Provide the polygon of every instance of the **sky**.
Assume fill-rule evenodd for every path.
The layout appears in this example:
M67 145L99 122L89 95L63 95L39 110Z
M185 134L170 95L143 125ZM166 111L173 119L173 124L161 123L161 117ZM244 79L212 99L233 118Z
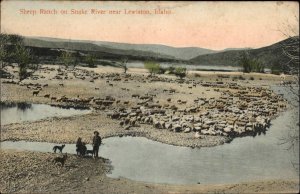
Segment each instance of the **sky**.
M293 35L299 35L299 5L297 1L285 2L276 1L270 2L174 2L112 2L78 1L74 2L66 1L1 1L1 33L12 33L27 36L49 37L69 39L104 41L144 44L161 44L178 47L198 47L219 50L227 48L243 48L248 47L255 48L270 45L286 38L286 34ZM127 13L141 10L152 14L129 14ZM92 9L105 11L105 14L91 14ZM52 14L40 14L40 9L52 11ZM155 9L164 10L166 14L155 14ZM76 11L77 14L72 14L72 9ZM110 10L116 12L113 14L109 13ZM83 12L87 14L78 14Z

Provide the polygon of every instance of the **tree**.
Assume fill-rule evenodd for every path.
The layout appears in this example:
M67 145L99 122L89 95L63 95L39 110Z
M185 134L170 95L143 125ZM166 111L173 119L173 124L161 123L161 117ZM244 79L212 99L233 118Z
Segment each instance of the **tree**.
M61 58L60 56L61 61L65 66L67 68L75 64L75 60L73 54L71 52L67 51L63 51L61 54Z
M153 61L148 61L144 62L144 67L149 71L151 76L152 76L152 74L158 73L160 69L160 64L157 63Z
M287 70L287 73L292 76L292 82L285 82L283 83L290 91L293 94L296 104L299 105L299 64L299 36L293 36L295 37L290 37L289 41L288 41L281 45L283 54L288 57L289 60L285 66Z
M175 70L174 74L180 78L181 79L183 79L183 77L186 77L186 68L182 67L176 67Z
M21 82L23 80L30 76L30 73L28 72L29 66L32 62L32 56L30 50L26 48L22 45L17 45L16 50L16 56L17 62L19 66L19 78Z
M299 38L299 19L296 15L296 20L298 25L294 28L288 25L285 30L288 32L281 32L289 39L282 43L281 47L283 55L288 58L287 64L283 64L285 68L287 73L292 77L292 81L283 81L284 88L288 90L291 95L291 103L293 107L295 112L294 117L294 121L295 119L294 125L289 125L290 130L286 132L286 136L282 137L280 144L287 145L287 150L292 150L297 158L296 161L290 161L299 174L299 156L296 155L299 154L299 147L299 67Z
M8 52L6 48L7 47L8 39L8 35L1 33L0 36L0 55L1 69L3 69L6 65L8 54Z
M17 63L19 67L19 77L20 81L27 78L29 76L36 70L37 70L37 66L33 66L33 56L31 53L30 49L26 48L24 44L24 40L21 36L13 34L7 34L1 33L0 36L0 52L1 68L9 64L16 63ZM32 71L28 72L29 68Z
M243 68L243 72L246 73L255 72L264 73L264 65L257 59L255 59L251 58L249 52L245 51L242 55L239 61L239 65Z
M16 59L17 55L16 50L17 46L23 45L24 46L23 42L23 38L21 36L13 34L9 34L1 33L0 36L0 56L1 66L2 68L9 64L11 64L15 62L17 62Z
M96 67L95 62L95 56L91 54L87 54L89 55L86 55L85 61L88 65L88 67L92 68Z
M79 51L76 51L74 54L74 69L75 67L76 66L81 62L81 55Z
M125 75L126 74L128 69L127 65L128 59L126 56L123 60L122 58L121 66L124 70Z
M249 53L247 52L243 52L242 56L239 61L239 65L243 68L243 72L248 73L250 73L252 71L250 58L249 57Z

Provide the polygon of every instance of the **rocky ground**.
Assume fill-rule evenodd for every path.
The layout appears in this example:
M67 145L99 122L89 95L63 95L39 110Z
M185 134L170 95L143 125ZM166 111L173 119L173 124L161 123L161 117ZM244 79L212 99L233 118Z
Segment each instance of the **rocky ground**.
M282 80L280 76L260 74L194 72L189 72L188 78L181 80L169 75L150 76L142 69L129 68L127 75L123 74L121 69L109 67L96 68L92 69L80 67L68 70L55 65L44 65L31 78L18 82L17 67L6 67L6 71L12 75L13 79L1 79L1 102L8 103L24 102L49 104L58 106L88 108L92 110L90 114L61 118L49 118L38 121L1 125L1 141L14 140L40 141L62 143L75 143L78 137L82 137L85 142L90 143L93 131L98 130L103 138L122 135L142 136L165 143L174 145L195 147L214 146L229 142L234 138L247 135L255 135L268 129L270 121L279 113L285 110L287 103L282 97L275 94L270 90L269 85L279 84ZM0 150L0 188L0 192L55 192L80 193L84 192L95 193L213 193L294 192L299 191L299 184L297 180L286 180L264 181L226 185L173 185L141 183L121 178L117 179L108 178L105 174L110 168L108 160L104 159L94 160L90 158L80 158L70 155L64 168L51 163L56 154L48 153L20 152L4 150Z
M123 178L113 179L106 176L106 173L110 171L111 167L108 160L103 158L95 159L78 157L74 155L69 155L64 167L51 161L60 154L32 152L18 152L11 150L0 150L0 192L3 193L89 193L168 193L297 193L299 190L299 182L296 180L276 180L253 182L222 185L203 185L199 184L193 185L181 185L153 184L133 181Z

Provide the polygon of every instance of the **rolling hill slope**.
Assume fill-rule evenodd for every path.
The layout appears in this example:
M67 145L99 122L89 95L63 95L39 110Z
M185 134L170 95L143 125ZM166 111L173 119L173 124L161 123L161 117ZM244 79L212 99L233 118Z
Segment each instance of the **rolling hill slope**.
M289 38L272 45L256 49L238 50L233 50L216 53L203 55L198 56L190 60L191 63L197 65L216 65L233 66L237 66L238 64L238 60L245 50L249 53L250 57L257 59L267 67L282 65L287 63L289 59L283 54L282 45L288 44L288 43L292 41L291 38Z

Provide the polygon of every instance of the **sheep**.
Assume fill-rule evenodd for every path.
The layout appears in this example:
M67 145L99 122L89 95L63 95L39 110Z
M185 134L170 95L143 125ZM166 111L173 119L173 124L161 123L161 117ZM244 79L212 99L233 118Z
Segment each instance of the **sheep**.
M39 93L39 90L35 90L34 92L33 90L33 96L36 95L36 97Z
M139 98L141 96L138 94L132 94L132 97L135 98Z
M45 98L49 98L50 96L50 94L48 94L44 95Z

